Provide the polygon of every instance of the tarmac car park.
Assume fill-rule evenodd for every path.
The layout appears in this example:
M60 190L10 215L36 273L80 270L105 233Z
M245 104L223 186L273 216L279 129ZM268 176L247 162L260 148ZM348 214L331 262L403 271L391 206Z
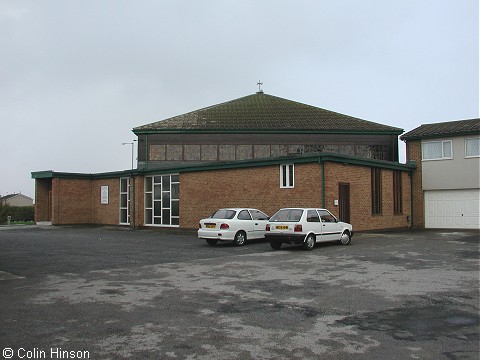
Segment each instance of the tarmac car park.
M362 360L413 359L458 360L479 358L479 289L478 285L479 231L413 230L355 234L355 241L349 246L337 246L333 243L317 244L318 251L304 252L294 246L288 251L274 251L263 241L254 241L248 246L237 247L227 243L214 249L198 239L196 230L155 229L133 230L121 227L75 226L0 226L0 338L4 354L15 358L35 349L51 355L51 349L78 353L88 351L91 359L259 359L326 360L349 359Z

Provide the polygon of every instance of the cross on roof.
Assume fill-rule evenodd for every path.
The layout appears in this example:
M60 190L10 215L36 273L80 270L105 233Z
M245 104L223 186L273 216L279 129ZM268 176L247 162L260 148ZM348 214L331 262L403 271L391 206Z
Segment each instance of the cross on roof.
M262 93L264 92L261 90L261 85L263 85L263 82L260 82L260 79L257 83L257 84L259 87L259 91L257 92Z

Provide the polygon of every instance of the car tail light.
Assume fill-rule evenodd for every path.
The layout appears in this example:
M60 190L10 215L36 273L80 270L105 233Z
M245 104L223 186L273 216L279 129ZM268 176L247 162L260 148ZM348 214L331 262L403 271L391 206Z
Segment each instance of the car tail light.
M294 230L294 232L302 232L302 225L300 224L296 224Z
M266 224L266 231L270 231L270 224Z
M229 229L229 225L225 223L224 223L220 225L220 229L225 230Z

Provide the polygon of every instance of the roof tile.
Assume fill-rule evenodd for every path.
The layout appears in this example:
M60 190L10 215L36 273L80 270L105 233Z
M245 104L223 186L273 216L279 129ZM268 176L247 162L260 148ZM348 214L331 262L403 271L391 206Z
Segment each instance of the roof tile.
M259 92L255 94L247 96L152 123L134 128L134 133L172 131L263 131L274 132L297 131L342 132L380 132L401 134L403 130L398 128L380 124L308 105Z
M401 136L401 140L410 140L432 138L436 138L446 136L456 136L471 134L480 134L480 118L475 119L463 120L429 124L424 124L408 132Z

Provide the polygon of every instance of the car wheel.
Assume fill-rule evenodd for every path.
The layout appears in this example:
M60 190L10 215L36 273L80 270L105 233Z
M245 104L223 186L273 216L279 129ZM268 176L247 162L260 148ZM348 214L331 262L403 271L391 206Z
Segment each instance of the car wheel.
M282 244L281 242L270 242L270 245L272 249L279 250L281 248Z
M233 242L235 246L241 246L245 244L246 238L246 233L243 231L238 231L235 235L234 240Z
M207 244L211 246L212 246L216 245L217 241L218 240L212 239L206 239Z
M303 249L308 250L312 250L314 248L315 242L315 236L311 234L309 235L308 235L303 245Z
M339 243L337 244L346 245L350 244L351 240L351 235L349 231L345 231L342 235L340 239L340 240L336 241Z

